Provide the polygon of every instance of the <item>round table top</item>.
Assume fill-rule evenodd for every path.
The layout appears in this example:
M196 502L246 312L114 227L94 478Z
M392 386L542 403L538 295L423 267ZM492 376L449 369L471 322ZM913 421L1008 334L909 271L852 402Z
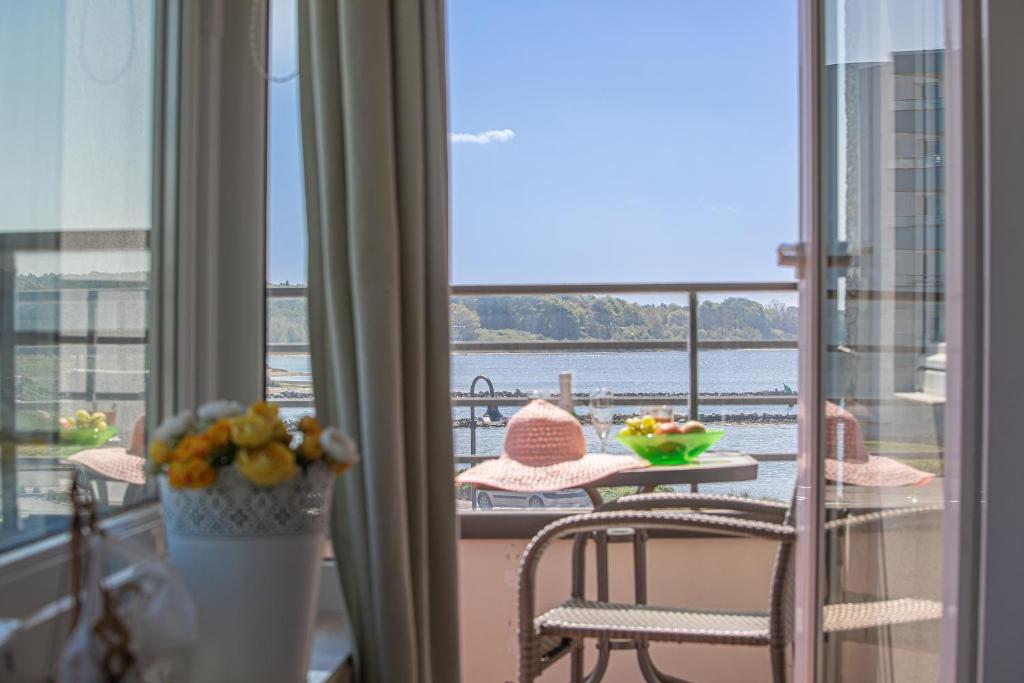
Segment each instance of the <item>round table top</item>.
M720 451L702 453L694 462L684 465L662 466L653 466L617 472L588 485L590 486L643 486L716 483L752 480L757 478L758 464L753 457L738 452Z

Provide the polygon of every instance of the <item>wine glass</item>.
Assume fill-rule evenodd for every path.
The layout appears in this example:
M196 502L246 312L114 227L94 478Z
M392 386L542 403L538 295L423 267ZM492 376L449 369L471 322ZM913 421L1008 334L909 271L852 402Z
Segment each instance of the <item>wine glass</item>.
M614 394L610 389L601 387L592 392L589 401L591 421L601 442L601 452L606 453L606 439L613 423L614 413Z

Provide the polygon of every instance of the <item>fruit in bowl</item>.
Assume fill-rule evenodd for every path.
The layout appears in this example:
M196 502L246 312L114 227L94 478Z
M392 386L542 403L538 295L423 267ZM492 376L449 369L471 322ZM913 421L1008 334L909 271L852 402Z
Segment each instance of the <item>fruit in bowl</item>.
M653 465L675 465L689 463L721 439L724 434L723 430L707 430L701 422L691 421L681 424L673 421L659 422L651 416L647 415L641 417L628 419L625 427L615 437L625 446Z
M77 410L72 417L63 417L59 418L60 432L60 441L63 443L94 447L104 444L117 434L117 429L108 425L107 413L99 412L90 413L84 410Z

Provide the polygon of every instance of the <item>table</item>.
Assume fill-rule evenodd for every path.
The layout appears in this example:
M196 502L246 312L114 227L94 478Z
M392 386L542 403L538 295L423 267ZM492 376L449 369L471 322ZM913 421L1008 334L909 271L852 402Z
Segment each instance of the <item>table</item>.
M699 484L753 480L757 478L758 464L753 457L737 452L715 451L702 453L694 462L684 465L662 466L653 466L617 472L584 487L595 508L604 502L598 490L599 487L636 486L638 493L653 492L658 485L678 485L689 484L692 492L696 492Z
M702 453L694 462L685 465L665 466L653 466L618 472L584 487L596 511L604 502L597 488L611 486L636 486L638 493L653 492L656 486L664 484L673 485L689 484L692 492L696 492L699 484L752 480L757 478L758 464L753 457L737 452L716 451ZM577 534L573 542L572 559L572 574L575 587L582 587L585 582L585 551L588 540L592 539L596 543L597 591L598 600L607 601L609 596L608 545L610 540L608 532L598 532L593 534ZM612 650L635 649L643 671L653 670L646 645L640 642L603 640L598 643L598 662L593 670L598 672L596 680L601 680ZM630 532L629 536L634 544L634 577L637 602L646 602L647 591L646 572L646 532Z
M643 467L614 473L580 488L586 492L595 508L604 502L598 490L599 487L633 486L637 488L637 493L652 493L658 485L689 485L692 492L696 492L699 484L755 480L758 473L758 462L752 457L743 453L728 451L703 452L693 463L682 465ZM473 461L482 461L499 456L474 456ZM485 485L473 485L474 489L489 490L493 488ZM476 502L475 493L471 496L475 510Z

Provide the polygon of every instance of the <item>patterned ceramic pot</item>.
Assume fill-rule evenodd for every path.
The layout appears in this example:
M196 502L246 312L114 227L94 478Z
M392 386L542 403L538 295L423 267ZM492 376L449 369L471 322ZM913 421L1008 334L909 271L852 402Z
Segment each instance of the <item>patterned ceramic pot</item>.
M334 474L326 467L316 466L275 487L259 488L246 481L232 468L222 468L214 485L202 490L174 490L160 477L161 497L169 556L181 572L195 600L199 614L199 642L192 653L189 680L198 683L224 683L232 681L284 683L305 681L315 621L319 574Z

